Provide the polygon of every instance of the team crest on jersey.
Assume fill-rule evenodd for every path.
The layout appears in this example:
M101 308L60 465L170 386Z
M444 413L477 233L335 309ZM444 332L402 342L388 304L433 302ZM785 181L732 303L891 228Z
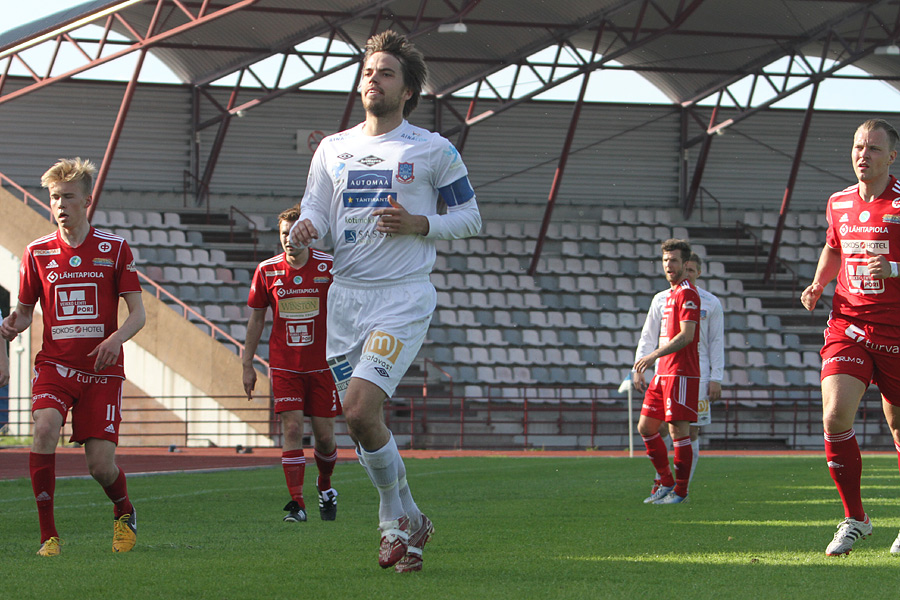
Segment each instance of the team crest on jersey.
M105 241L98 243L98 250L101 252L105 252L103 253L109 252L112 250L112 246L109 242Z
M360 159L356 162L370 167L383 162L384 159L377 157L373 155L368 156Z
M80 266L82 263L82 259L78 256L72 256L69 260L69 265L76 268Z
M406 184L411 183L415 179L414 174L414 163L406 163L402 162L398 164L398 168L396 178L398 182Z

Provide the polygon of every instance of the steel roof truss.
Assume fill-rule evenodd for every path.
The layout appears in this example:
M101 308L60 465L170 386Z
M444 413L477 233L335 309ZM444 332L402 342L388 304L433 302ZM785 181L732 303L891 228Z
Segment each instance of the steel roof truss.
M90 25L95 25L102 19L106 19L102 34L97 38L89 37L77 40L69 34L73 31L68 29L49 39L3 56L0 60L6 60L3 74L0 78L0 94L2 91L11 61L16 60L23 64L36 82L17 90L0 96L0 104L14 99L61 80L65 80L98 66L117 59L138 50L147 49L174 36L224 16L241 10L248 6L255 4L259 0L239 0L233 4L215 7L195 16L188 16L188 22L169 27L162 23L160 18L166 8L176 0L156 0L157 4L145 34L141 34L119 13L107 14L98 14L97 19L93 21L85 21L81 28ZM51 53L46 69L41 69L48 75L40 76L26 61L21 53L46 44L55 44L56 48ZM128 43L122 49L103 56L104 49L113 43L109 40L112 18L116 20L129 30L137 41ZM52 75L61 46L69 45L85 59L83 64L58 75ZM88 42L98 45L97 54L94 58L80 45ZM209 5L203 4L207 10Z

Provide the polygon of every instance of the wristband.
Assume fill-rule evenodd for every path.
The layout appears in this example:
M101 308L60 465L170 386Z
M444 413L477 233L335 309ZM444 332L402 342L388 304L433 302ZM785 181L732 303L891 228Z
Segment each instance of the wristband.
M890 267L891 268L890 277L893 278L900 277L900 263L892 261L889 261Z

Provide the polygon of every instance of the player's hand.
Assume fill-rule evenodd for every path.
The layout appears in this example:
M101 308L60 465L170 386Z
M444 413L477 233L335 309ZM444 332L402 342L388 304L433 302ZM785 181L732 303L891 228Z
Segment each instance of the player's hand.
M289 232L291 244L297 248L310 246L320 235L309 219L300 219L293 224Z
M252 392L254 391L257 378L256 372L252 365L245 365L243 367L243 375L242 377L244 390L247 396L248 401L252 399Z
M11 342L16 338L19 332L15 326L17 315L14 311L4 319L0 325L0 334L6 341Z
M88 357L95 357L94 369L98 372L102 371L107 368L116 364L121 351L122 344L117 341L114 336L110 336L95 347L88 355Z
M708 398L710 402L716 401L720 399L722 390L721 383L716 381L710 381L708 388Z
M377 222L375 227L376 231L397 235L427 235L429 226L427 218L420 215L412 215L401 205L397 202L393 196L388 196L391 208L380 208L373 211L373 215L380 217Z
M634 388L637 392L642 393L645 387L645 383L643 371L639 372L637 370L633 370L631 376L632 374L632 383Z
M867 249L866 251L867 259L867 266L870 276L876 279L885 279L891 277L891 268L889 262L883 255L873 253Z
M804 290L801 295L801 303L808 311L812 311L815 307L824 290L824 289L818 282L814 282Z

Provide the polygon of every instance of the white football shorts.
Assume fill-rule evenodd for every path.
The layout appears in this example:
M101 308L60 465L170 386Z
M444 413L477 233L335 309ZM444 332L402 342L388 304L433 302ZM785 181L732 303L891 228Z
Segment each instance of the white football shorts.
M711 415L709 397L709 379L705 379L701 378L699 388L699 394L697 420L696 422L692 422L691 425L701 427L711 424Z
M427 274L383 282L361 282L335 276L328 295L327 336L326 353L341 399L351 376L364 379L375 384L391 397L422 346L436 305L436 291Z

